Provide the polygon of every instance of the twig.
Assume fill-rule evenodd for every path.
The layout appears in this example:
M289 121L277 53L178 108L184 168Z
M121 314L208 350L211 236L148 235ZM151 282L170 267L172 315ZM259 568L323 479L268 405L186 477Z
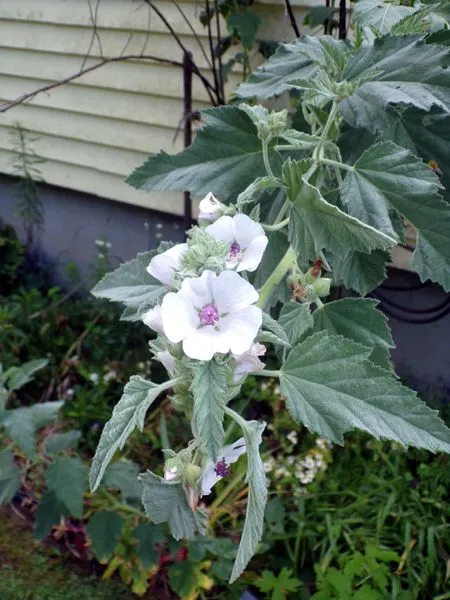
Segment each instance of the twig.
M301 33L298 27L294 13L292 7L290 0L284 0L285 2L286 9L290 22L291 25L297 38L301 36Z
M171 34L175 41L183 52L183 55L189 51L185 46L178 35L169 22L161 10L154 4L153 0L142 0L152 9L153 9L163 22ZM192 64L194 73L198 76L204 85L209 97L211 101L214 105L220 104L219 98L217 97L217 90L210 83L201 73L197 65L193 62ZM216 94L216 98L215 99L213 93Z
M210 7L209 0L205 0L208 34L208 40L209 44L212 63L212 69L213 73L214 83L219 103L220 103L219 90L219 86L217 73L216 66L212 33L210 12Z
M109 63L133 59L147 59L162 63L169 64L179 67L183 66L183 62L160 58L152 55L138 54L131 54L127 55L117 56L103 59L97 63L79 71L72 75L59 81L48 84L28 93L23 94L15 99L0 106L0 113L3 113L15 106L23 103L33 98L40 93L49 91L60 86L71 82L86 74L95 70Z
M209 67L212 69L212 65L210 60L207 54L199 37L191 23L180 6L176 0L172 0L173 3L182 16L183 19L189 28L197 43L204 57L207 62Z
M221 103L225 105L225 96L223 75L222 52L221 38L220 17L218 2L218 0L214 0L215 2L216 25L217 31L218 53L218 70L219 84L219 88Z
M80 70L83 70L87 61L95 39L97 39L98 44L101 58L103 58L103 52L101 40L97 28L97 22L98 12L100 1L101 0L97 0L95 11L93 11L92 7L91 0L87 0L89 9L91 24L92 22L93 29L89 46L81 65Z

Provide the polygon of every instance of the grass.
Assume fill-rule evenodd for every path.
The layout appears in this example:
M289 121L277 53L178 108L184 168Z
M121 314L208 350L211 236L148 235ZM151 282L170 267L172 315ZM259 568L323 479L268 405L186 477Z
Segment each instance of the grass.
M1 510L0 516L0 600L135 600L136 596L132 594L126 586L114 581L105 582L76 565L65 557L60 556L42 545L37 543L27 525L5 510Z

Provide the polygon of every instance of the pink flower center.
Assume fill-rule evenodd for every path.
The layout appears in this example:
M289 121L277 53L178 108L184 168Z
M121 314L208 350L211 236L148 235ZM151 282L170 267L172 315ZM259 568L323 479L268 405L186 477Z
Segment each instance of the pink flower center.
M229 252L229 257L234 259L238 257L239 256L241 252L241 248L239 244L237 242L233 242L230 247Z
M230 473L230 469L225 460L225 458L222 458L216 465L214 469L215 472L217 476L222 477L227 477Z
M200 311L199 316L201 324L205 326L208 325L215 325L219 320L219 312L217 308L214 304L211 303L204 305Z

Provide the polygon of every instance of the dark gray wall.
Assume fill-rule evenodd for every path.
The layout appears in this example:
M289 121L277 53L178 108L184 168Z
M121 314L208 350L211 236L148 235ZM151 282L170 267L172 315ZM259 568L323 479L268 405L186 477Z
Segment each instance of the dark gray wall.
M55 281L67 281L66 263L73 261L77 264L82 276L88 276L97 260L98 249L94 241L106 237L112 245L110 253L113 264L135 257L138 252L154 248L162 240L183 241L183 220L160 212L147 210L89 195L47 185L43 185L40 190L45 212L45 226L37 235L37 247L45 259L53 263L53 273ZM450 314L445 314L445 308L433 311L433 307L442 306L450 298L439 286L429 285L422 286L414 274L392 270L390 279L373 294L386 300L380 305L390 316L390 322L397 347L392 354L398 373L423 390L440 388L450 398ZM15 216L15 201L12 194L11 179L0 175L0 218L22 231L21 223Z
M98 261L99 250L95 244L95 240L106 239L112 244L109 254L113 265L135 257L137 253L155 248L161 240L182 241L184 237L183 219L165 213L141 208L58 187L42 184L40 188L40 196L44 207L45 221L43 228L36 233L36 246L44 260L54 263L55 281L67 281L67 265L71 260L76 263L83 278L89 275ZM0 219L15 226L20 235L24 237L23 226L17 215L17 205L12 184L12 179L4 175L0 175Z

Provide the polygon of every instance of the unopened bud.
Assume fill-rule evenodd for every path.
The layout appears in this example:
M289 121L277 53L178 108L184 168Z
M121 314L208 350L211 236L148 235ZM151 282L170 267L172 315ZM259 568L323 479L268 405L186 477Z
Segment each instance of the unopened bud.
M202 472L201 468L197 465L190 463L186 468L184 472L184 478L191 486L195 486L200 478Z
M312 285L313 288L318 297L323 297L328 296L330 292L331 280L332 279L326 278L319 278L315 280L315 281Z

